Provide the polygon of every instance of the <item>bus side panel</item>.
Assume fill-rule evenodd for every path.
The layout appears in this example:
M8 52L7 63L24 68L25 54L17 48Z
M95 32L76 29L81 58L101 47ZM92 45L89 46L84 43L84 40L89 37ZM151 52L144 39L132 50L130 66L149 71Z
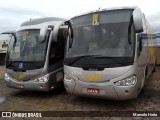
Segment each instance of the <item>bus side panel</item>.
M156 38L154 41L151 34L148 34L148 75L149 77L155 68L156 60Z
M141 85L141 89L144 85L145 79L145 73L148 60L147 59L148 57L147 52L148 54L148 49L147 40L142 38L142 49L143 50L139 51L139 47L137 47L137 55L138 59L137 60L138 66L136 76L137 74L137 79ZM139 46L139 41L136 42L138 43L137 46Z

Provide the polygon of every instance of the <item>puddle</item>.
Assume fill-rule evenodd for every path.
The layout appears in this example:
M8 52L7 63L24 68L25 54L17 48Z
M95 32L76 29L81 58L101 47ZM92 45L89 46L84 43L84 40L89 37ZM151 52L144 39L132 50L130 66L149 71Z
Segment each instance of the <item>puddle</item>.
M4 96L0 96L0 103L4 102L6 99L6 97Z

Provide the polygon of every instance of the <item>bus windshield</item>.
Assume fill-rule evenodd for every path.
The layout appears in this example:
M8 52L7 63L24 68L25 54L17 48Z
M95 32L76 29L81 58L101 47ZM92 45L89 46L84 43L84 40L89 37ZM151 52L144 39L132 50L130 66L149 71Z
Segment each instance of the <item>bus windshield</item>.
M47 43L47 39L46 41L41 43L39 39L40 37L40 30L38 29L29 29L31 30L26 30L18 31L15 36L15 38L14 40L12 36L12 38L9 45L7 56L7 63L8 63L7 67L12 67L16 66L17 67L16 63L19 64L19 62L27 64L23 66L30 67L28 66L32 67L27 69L35 68L39 68L43 66L44 64L47 46L46 43ZM31 65L27 65L28 63ZM36 67L33 66L37 65L36 66Z
M69 58L81 56L90 55L100 55L104 57L133 57L134 53L133 46L134 42L129 42L128 37L129 32L128 31L132 13L133 10L113 10L111 11L104 11L85 15L71 19L71 23L73 31L73 40L72 45L68 52L66 57ZM94 16L98 16L95 19ZM96 20L94 22L93 18L94 19Z

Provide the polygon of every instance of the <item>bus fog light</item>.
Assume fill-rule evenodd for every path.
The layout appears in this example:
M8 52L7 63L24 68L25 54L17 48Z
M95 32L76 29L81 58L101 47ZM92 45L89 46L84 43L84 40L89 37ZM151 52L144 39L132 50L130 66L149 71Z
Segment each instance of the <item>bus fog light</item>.
M35 82L39 82L44 83L48 81L49 77L48 73L47 75L42 76L32 81Z
M65 74L64 77L64 81L66 82L70 82L68 83L74 82L74 80Z
M40 88L43 89L43 85L41 85Z
M120 80L114 83L115 85L120 86L128 86L135 85L136 81L136 76L132 76L125 79L121 80Z

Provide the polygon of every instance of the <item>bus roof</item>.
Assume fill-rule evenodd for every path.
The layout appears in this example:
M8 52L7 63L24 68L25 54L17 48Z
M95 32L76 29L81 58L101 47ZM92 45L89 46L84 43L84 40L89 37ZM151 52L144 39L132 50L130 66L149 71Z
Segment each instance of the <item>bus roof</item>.
M21 27L26 26L40 24L46 22L47 22L56 21L54 22L58 21L56 22L60 21L64 21L66 20L62 18L52 17L46 17L44 18L32 19L24 22L24 23L21 24Z
M139 7L136 6L132 6L134 7L115 7L109 8L105 9L107 8L103 9L100 9L92 11L78 15L71 18L71 19L81 16L93 13L105 11L115 10L128 9L134 10L135 9Z

